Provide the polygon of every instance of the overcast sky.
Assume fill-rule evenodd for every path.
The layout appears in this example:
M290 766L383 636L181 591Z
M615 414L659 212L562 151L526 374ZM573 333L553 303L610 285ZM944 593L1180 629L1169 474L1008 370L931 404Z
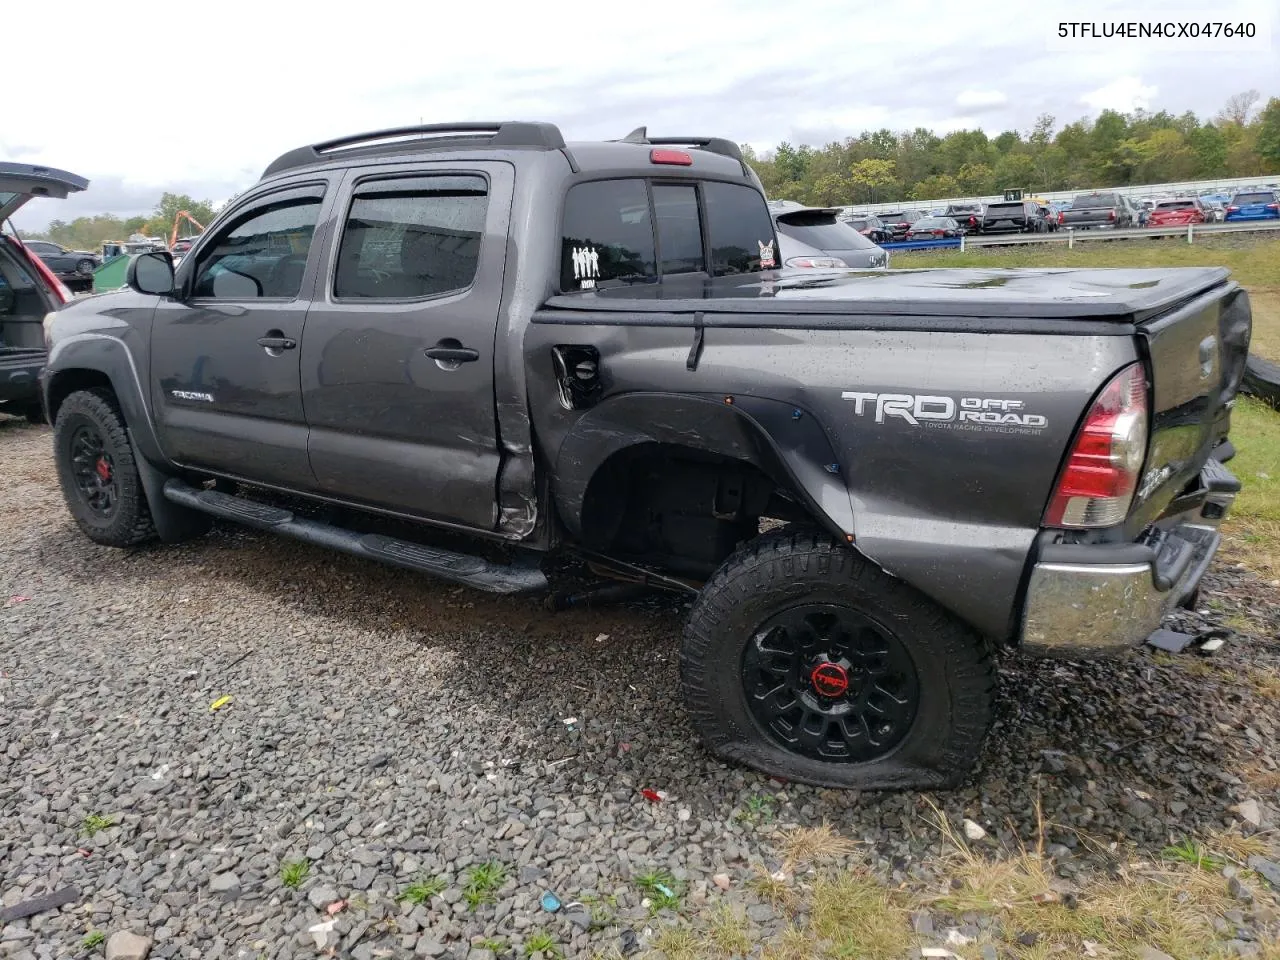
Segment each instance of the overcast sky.
M121 216L149 212L164 189L218 202L250 186L274 157L291 147L347 133L422 121L532 119L558 122L568 139L615 138L644 123L653 133L719 135L767 149L784 140L819 144L867 129L1029 129L1039 114L1050 113L1062 124L1107 108L1215 112L1232 93L1251 88L1280 97L1280 0L1039 0L969 0L700 0L622 4L604 0L444 3L440 0L286 3L260 2L89 4L59 0L56 20L4 34L4 74L23 81L24 97L7 102L0 131L0 159L53 165L90 178L90 189L65 201L33 200L14 218L19 228L41 229L48 221L107 211ZM1254 41L1058 40L1059 20L1255 21L1260 35Z

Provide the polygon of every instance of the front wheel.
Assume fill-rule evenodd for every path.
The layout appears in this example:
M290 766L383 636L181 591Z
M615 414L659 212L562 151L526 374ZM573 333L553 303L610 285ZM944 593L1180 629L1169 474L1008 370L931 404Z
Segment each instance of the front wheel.
M995 678L991 654L981 639L927 598L823 534L782 531L746 543L721 566L700 594L686 627L681 657L683 690L693 722L704 743L716 754L780 778L821 786L866 789L942 788L956 785L976 762L991 717Z
M55 466L68 509L83 532L96 543L118 547L130 546L154 537L154 527L124 422L110 393L97 390L74 392L67 397L59 408L54 429Z

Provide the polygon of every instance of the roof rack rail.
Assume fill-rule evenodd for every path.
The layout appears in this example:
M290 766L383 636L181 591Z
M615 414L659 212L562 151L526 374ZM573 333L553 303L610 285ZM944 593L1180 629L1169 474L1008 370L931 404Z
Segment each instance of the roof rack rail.
M710 137L648 137L646 126L639 126L620 141L620 142L653 145L691 145L738 161L746 174L748 169L740 148L735 142L724 138Z
M403 152L418 146L429 148L478 144L497 147L530 147L567 152L565 141L557 125L544 122L507 121L503 122L467 122L405 126L351 135L296 148L281 155L267 167L262 176L267 177L289 169L325 161L334 153L350 151L355 155Z

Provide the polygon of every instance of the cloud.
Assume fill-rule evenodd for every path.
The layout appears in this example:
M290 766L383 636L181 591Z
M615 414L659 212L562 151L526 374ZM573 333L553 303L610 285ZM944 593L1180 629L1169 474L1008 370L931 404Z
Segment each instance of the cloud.
M1086 93L1080 98L1080 102L1096 111L1108 109L1123 112L1128 112L1138 109L1149 109L1159 89L1155 86L1143 84L1140 78L1133 76L1122 76L1101 87Z
M177 81L114 91L70 120L57 108L10 111L0 134L0 159L53 165L91 179L91 189L66 201L29 203L14 219L23 230L101 210L134 215L152 210L164 190L215 200L250 188L273 158L291 148L358 131L451 120L536 119L558 123L568 139L617 138L642 123L657 133L719 135L767 149L784 140L818 145L884 127L898 132L924 126L940 132L979 124L992 136L1005 129L1029 130L1042 112L1067 123L1090 111L1139 107L1213 115L1233 92L1251 88L1278 95L1274 52L1205 52L1175 57L1144 41L1050 52L1049 39L1063 13L1032 15L1023 0L984 0L981 10L929 0L901 0L867 7L842 0L805 0L802 21L788 22L776 0L704 0L681 8L678 30L670 17L640 15L618 6L584 7L581 0L501 3L494 8L391 0L364 0L356 17L334 0L315 0L304 18L289 4L224 0L213 18L199 5L168 5L164 17L95 18L93 31L64 31L6 47L5 69L13 76L47 76L51 64L74 64L77 77L120 77L119 50L170 50L173 36L199 36L206 66ZM1169 3L1189 5L1193 0L1104 0L1088 0L1099 16L1129 20L1164 18ZM1244 0L1214 0L1221 20Z
M967 89L960 92L955 99L956 106L973 111L983 111L1002 106L1007 103L1008 99L1004 93L998 90L982 89Z

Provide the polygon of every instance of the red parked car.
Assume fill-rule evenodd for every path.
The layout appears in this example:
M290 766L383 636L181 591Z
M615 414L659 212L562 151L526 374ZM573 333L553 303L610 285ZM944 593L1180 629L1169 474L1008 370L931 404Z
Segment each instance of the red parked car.
M1208 212L1202 203L1198 198L1181 198L1158 202L1148 217L1146 227L1160 227L1183 226L1190 224L1201 224L1208 221Z
M42 421L37 378L45 365L46 353L43 324L46 316L72 299L72 294L40 257L28 249L17 235L0 232L0 411L25 416L34 422ZM33 197L63 198L88 187L88 181L72 174L46 167L0 161L0 224L7 223L11 215Z

